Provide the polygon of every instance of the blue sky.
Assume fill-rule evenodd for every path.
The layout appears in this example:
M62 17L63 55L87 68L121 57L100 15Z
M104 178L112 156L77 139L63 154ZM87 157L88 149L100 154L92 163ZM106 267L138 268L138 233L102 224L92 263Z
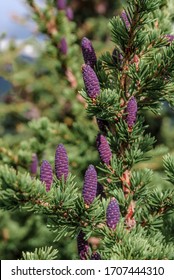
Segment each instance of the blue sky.
M30 28L26 26L20 26L22 25L16 23L12 18L12 15L16 15L20 16L25 15L29 12L29 9L26 7L25 0L1 0L0 7L0 33L1 35L4 31L7 35L7 37L17 38L20 39L24 39L28 37L31 33L30 32Z

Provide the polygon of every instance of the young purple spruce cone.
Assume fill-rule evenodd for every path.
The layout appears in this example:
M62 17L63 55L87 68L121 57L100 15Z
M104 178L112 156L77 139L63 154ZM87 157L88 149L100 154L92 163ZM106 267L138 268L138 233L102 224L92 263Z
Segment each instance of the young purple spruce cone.
M59 45L59 48L62 54L66 55L68 50L67 42L65 38L62 38Z
M38 163L38 159L37 154L33 153L32 158L32 160L30 166L30 172L32 176L35 176L37 172Z
M90 205L92 203L96 196L97 190L97 173L93 165L89 165L89 166L85 173L84 183L82 193L82 195L84 199L84 203L88 205Z
M66 2L68 1L64 0L57 0L57 8L60 10L65 10L66 6Z
M101 257L99 253L95 252L93 252L90 259L93 260L101 260Z
M125 24L127 29L131 28L130 27L130 24L127 13L124 11L120 14L122 15L120 16L123 21Z
M68 176L69 168L68 162L68 158L66 150L63 144L59 144L56 150L55 157L55 170L56 176L60 181L62 178L62 176L64 176L64 180L66 181Z
M108 205L106 213L106 219L107 225L109 228L114 230L120 219L120 211L119 206L116 199L114 198L112 198Z
M81 260L86 260L87 258L88 251L89 247L87 240L84 239L85 235L81 230L77 237L77 243L78 253L79 255Z
M94 67L96 64L97 60L95 52L91 42L88 38L84 37L81 42L81 44L82 52L85 63L86 64L91 66L91 68L95 68Z
M74 15L73 11L71 7L67 7L66 10L66 16L70 22L71 21L72 21L74 17Z
M50 190L52 182L53 182L53 173L52 168L49 162L45 160L43 160L43 161L40 168L40 180L46 184L46 191L48 192Z
M132 128L136 121L137 113L137 102L135 98L136 97L131 97L129 101L128 102L126 110L127 115L126 120L127 123L130 128Z
M110 163L110 161L112 157L112 153L110 147L106 138L106 137L99 133L97 136L96 143L97 143L97 147L100 157L101 161L107 165L111 164Z
M91 67L90 65L86 65L86 64L82 66L82 73L85 86L86 90L87 93L90 98L95 99L100 93L100 86L99 81L94 71Z

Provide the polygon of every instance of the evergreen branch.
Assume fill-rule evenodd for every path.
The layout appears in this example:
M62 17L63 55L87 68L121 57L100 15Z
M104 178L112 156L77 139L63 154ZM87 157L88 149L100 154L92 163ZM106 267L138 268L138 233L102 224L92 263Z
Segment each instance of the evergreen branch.
M150 232L151 231L155 231L159 230L162 232L164 228L164 224L166 219L169 215L174 214L174 191L169 189L162 192L157 188L153 188L151 186L149 191L145 196L138 200L137 200L135 212L135 216L137 221ZM169 227L169 222L168 225Z
M10 210L14 209L15 210L22 207L26 210L46 214L49 216L53 215L54 216L59 214L66 218L68 209L71 214L71 212L77 198L77 190L73 182L73 178L70 176L66 183L62 181L56 180L51 189L50 192L46 192L45 184L36 179L32 179L29 174L21 174L19 171L18 173L13 169L6 166L1 166L0 171L0 179L1 195L0 202L1 208Z
M38 180L33 180L27 172L27 174L15 173L17 172L13 169L6 166L1 166L0 171L0 183L1 193L0 202L1 208L11 210L15 210L20 208L20 207L25 205L28 209L30 211L38 212L41 207L42 210L39 211L43 211L43 208L49 207L48 206L48 202L46 198L46 191L44 185Z
M155 1L152 6L152 4L148 1L129 1L129 2L126 14L127 14L129 19L130 19L130 28L128 29L126 25L124 25L121 19L117 17L118 18L114 18L111 22L111 27L112 25L111 31L113 35L113 41L122 49L125 54L123 58L122 74L120 78L120 86L124 92L127 92L127 77L128 79L127 70L129 69L129 65L131 61L132 54L135 53L135 49L140 49L140 45L145 41L141 40L143 39L137 38L137 34L139 34L139 30L146 24L147 24L147 17L149 22L150 19L147 16L147 12L157 9L160 1Z
M122 108L120 108L119 95L119 93L115 90L111 90L107 89L109 90L103 90L96 100L96 102L94 103L89 99L87 99L88 103L88 106L87 111L90 117L91 116L97 116L95 117L101 119L106 120L110 120L110 121L116 118L117 115L121 112Z
M174 157L169 154L167 154L167 155L163 157L163 163L165 170L165 172L167 176L167 180L173 184L174 184Z
M13 155L12 151L4 147L0 147L0 152L2 157L2 154L6 156L10 159L14 166L17 166L18 162L18 158L14 153Z
M140 100L139 104L145 106L152 106L152 105L156 106L157 104L156 100L158 99L160 101L169 97L166 94L167 84L170 83L170 78L173 72L173 66L172 62L173 52L173 45L157 49L154 54L153 51L149 57L150 58L145 57L145 60L141 60L138 65L138 72L134 64L130 66L130 71L129 76L132 80L130 87L132 91L136 90L136 95L141 96L142 101ZM137 85L137 88L134 86ZM170 56L170 61L169 59Z
M95 229L99 227L104 222L105 218L105 214L107 201L102 201L98 198L95 199L93 203L89 206L88 206L84 204L84 200L80 197L76 199L76 203L75 207L60 213L55 215L50 215L49 219L48 226L52 231L56 232L56 236L55 241L61 240L60 239L64 236L71 236L73 239L78 233L80 228L81 229L87 233L88 239L94 231L95 233Z
M35 252L22 252L22 259L25 260L53 260L57 258L58 251L57 249L53 249L52 245L51 247L47 247L37 248L33 251Z
M148 169L144 169L144 170L137 171L133 171L131 177L131 190L132 190L134 194L133 199L137 201L139 200L139 197L146 198L151 193L151 189L149 186L150 182L151 184L153 172L152 171Z
M120 222L117 227L116 231L111 233L108 229L105 228L101 230L103 237L104 235L103 245L105 246L103 251L100 252L103 254L104 259L117 259L121 260L126 259L124 260L143 259L173 259L173 251L169 244L167 245L161 233L152 233L148 235L147 234L146 230L139 226L133 229L129 233L124 227L123 222Z

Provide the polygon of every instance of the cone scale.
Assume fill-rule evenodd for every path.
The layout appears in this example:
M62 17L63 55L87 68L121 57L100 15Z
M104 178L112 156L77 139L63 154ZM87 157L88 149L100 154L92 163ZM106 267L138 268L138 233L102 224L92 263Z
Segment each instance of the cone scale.
M56 176L60 181L64 175L64 179L66 182L68 175L69 171L68 158L66 150L63 144L59 144L56 150L55 157L55 170Z
M50 189L53 181L53 175L52 168L49 162L45 160L43 160L43 161L40 168L40 179L44 184L45 182L46 188L47 193Z
M128 102L126 110L127 115L126 120L126 121L128 125L128 126L132 128L134 125L136 121L137 111L137 102L135 98L136 97L131 97L129 101Z
M92 203L96 196L97 190L97 173L93 165L89 165L88 169L86 171L85 175L83 188L82 195L84 199L85 204L90 205Z
M89 65L93 69L96 64L97 60L95 52L91 42L88 38L84 37L82 40L81 44L82 52L85 64Z
M106 164L107 165L111 164L110 163L110 161L112 157L112 153L109 145L107 141L106 137L99 133L97 136L96 142L97 144L97 148L102 162Z
M114 198L112 198L107 208L106 217L106 219L107 225L110 229L115 230L116 226L118 223L120 219L120 211L118 203L116 199Z
M82 68L82 73L85 86L86 90L87 93L90 98L95 99L100 93L100 86L99 81L94 71L91 67L90 65L83 65Z

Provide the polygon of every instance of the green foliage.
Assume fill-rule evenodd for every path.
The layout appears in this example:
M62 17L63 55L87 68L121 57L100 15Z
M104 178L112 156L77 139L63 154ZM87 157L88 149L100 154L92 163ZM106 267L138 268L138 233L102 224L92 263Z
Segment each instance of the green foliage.
M9 259L14 260L21 258L21 251L34 251L36 247L42 247L46 244L51 247L52 241L55 237L54 233L52 233L47 229L46 224L46 218L42 216L38 215L32 215L32 213L18 210L14 211L15 212L0 210L0 226L1 230L0 237L1 242L0 243L0 259L5 260ZM67 259L71 256L67 251L65 254ZM62 245L63 247L63 242Z
M37 249L37 247L34 252L28 252L22 253L23 260L53 260L57 258L58 251L57 250L52 248L53 247L43 247L45 248L41 248Z
M150 259L148 260L161 259L165 259L167 256L167 259L173 259L174 255L173 254L173 249L168 245L166 243L163 237L160 233L154 233L147 235L146 231L142 227L138 226L130 232L125 230L123 224L119 223L116 233L112 235L109 231L104 232L105 240L104 238L105 249L103 253L103 259L121 260Z
M165 172L167 176L167 180L173 184L174 184L174 160L173 156L170 155L170 154L166 154L168 155L164 156L164 161L163 161L165 169Z

